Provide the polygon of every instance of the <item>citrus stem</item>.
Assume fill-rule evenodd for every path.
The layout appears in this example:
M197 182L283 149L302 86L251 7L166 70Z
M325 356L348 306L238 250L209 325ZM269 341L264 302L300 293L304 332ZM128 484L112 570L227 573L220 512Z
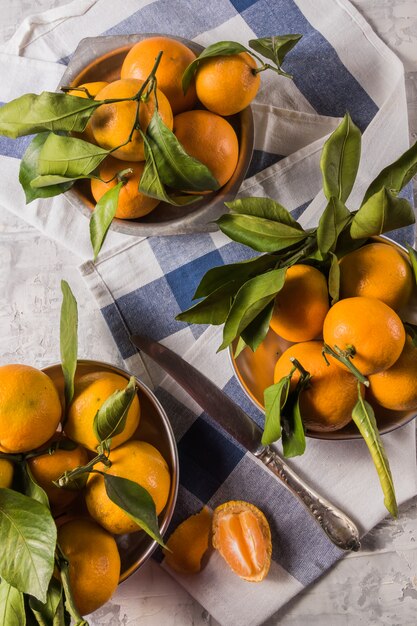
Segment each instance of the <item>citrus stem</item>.
M344 351L335 345L333 350L329 345L325 343L323 345L322 353L328 365L330 365L326 357L326 353L330 355L348 368L357 379L367 387L369 387L369 381L352 362L350 359L354 356L355 350L352 345L348 350Z
M75 604L71 590L69 574L69 564L59 544L57 544L57 559L60 572L63 589L64 591L66 608L75 622L75 626L88 626L88 622L81 616Z
M286 254L281 256L279 260L278 267L282 267L284 265L292 265L302 258L306 257L309 254L315 250L316 244L316 240L312 238L312 239L305 244L301 249L295 251L291 251Z
M64 86L59 89L65 93L66 93L70 91L79 91L86 94L89 99L94 99L94 97L89 91L86 87L68 87Z
M70 472L66 472L55 481L53 481L56 486L60 487L64 487L72 480L78 476L87 473L91 473L92 469L96 464L101 462L106 465L110 467L111 463L105 454L101 453L95 457L87 464L76 468Z

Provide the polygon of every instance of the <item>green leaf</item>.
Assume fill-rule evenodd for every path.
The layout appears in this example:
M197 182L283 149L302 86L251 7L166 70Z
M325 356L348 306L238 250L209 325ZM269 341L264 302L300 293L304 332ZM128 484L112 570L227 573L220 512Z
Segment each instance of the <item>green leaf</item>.
M89 225L90 231L90 239L94 254L94 260L96 259L100 251L117 210L120 192L125 182L121 181L107 191L106 191L97 204L91 216Z
M136 381L134 376L131 376L128 384L124 389L116 391L108 398L104 402L94 417L93 428L96 437L99 443L120 434L124 429L129 409L136 394Z
M32 186L32 182L39 177L39 157L44 144L50 133L40 133L34 137L25 152L20 163L19 178L20 183L25 193L27 203L39 198L46 198L55 196L65 192L73 185L73 181L64 182L45 187L36 188Z
M139 191L146 195L168 203L175 206L184 206L200 200L202 196L193 195L175 196L168 195L159 174L157 165L153 150L146 136L142 132L142 137L144 141L145 161L145 167L140 180L139 187Z
M362 204L366 203L368 199L384 187L390 190L394 195L398 194L409 181L414 177L417 172L417 142L395 161L382 170L370 185L365 193Z
M174 134L164 123L156 109L147 128L146 134L151 147L160 179L164 185L184 191L204 191L217 190L220 186L206 165L187 154L183 147Z
M412 247L407 244L407 248L412 268L415 281L416 285L417 283L417 253Z
M359 399L352 412L352 418L359 430L369 450L379 477L380 482L384 495L384 504L393 517L397 517L398 511L394 487L388 460L384 448L377 426L374 412L370 404L363 399L360 392L360 385L358 382L358 389Z
M42 603L38 600L32 597L29 600L29 605L35 616L39 626L60 626L64 623L63 619L63 606L61 605L62 591L62 586L54 576L50 582L48 589L47 599L46 603Z
M0 580L0 624L3 626L25 626L26 622L24 603L24 598L22 593L10 585L4 580Z
M106 492L110 500L125 511L131 519L162 547L166 547L160 534L154 501L146 489L134 482L128 479L111 475L106 473L104 477Z
M331 135L324 145L322 151L320 165L323 176L323 188L325 195L328 200L333 196L344 202L349 196L356 178L359 165L361 149L361 133L359 129L352 121L347 112L341 123Z
M0 577L20 591L34 596L42 602L46 601L48 587L53 571L56 540L56 526L48 508L35 500L10 489L0 489Z
M53 186L60 185L71 185L78 180L87 179L98 178L97 176L91 175L83 175L70 178L63 176L53 174L49 175L41 175L37 176L30 182L30 186L34 189L40 189Z
M262 197L248 197L235 200L230 202L226 202L225 205L234 213L245 215L251 215L256 217L263 218L290 226L298 230L303 231L302 227L291 215L287 209L277 202L268 198Z
M27 496L39 502L48 508L50 508L49 501L48 497L43 489L38 485L33 476L29 466L27 462L25 462L23 471L24 487L24 491Z
M368 199L357 212L354 216L351 226L350 234L353 239L362 239L381 234L385 232L406 226L415 223L415 218L413 209L407 200L395 197L388 189L383 188Z
M349 210L342 201L335 197L331 197L320 219L316 235L318 248L324 257L329 252L335 249L339 235L353 217Z
M78 138L58 135L50 132L40 152L39 161L39 175L57 175L69 178L74 178L86 176L96 169L99 165L111 151L107 150Z
M244 215L235 215L227 214L220 217L217 222L222 232L238 243L242 243L260 252L274 252L286 249L307 238L307 233L291 226L267 219Z
M240 336L242 332L257 316L261 311L267 307L284 285L285 280L286 268L273 270L249 280L239 289L231 308L224 327L223 336L223 341L219 350L225 349L236 337Z
M339 299L340 283L340 268L337 256L333 253L330 253L331 262L329 271L328 280L328 288L331 299L331 303L332 307Z
M245 47L239 43L230 41L221 41L208 46L203 51L186 69L182 77L182 86L184 94L186 93L199 65L204 59L219 56L238 54L238 53L248 51Z
M289 375L284 377L279 381L264 390L265 418L265 425L262 437L262 444L267 445L279 440L281 436L281 411L287 401L290 385L291 375Z
M243 338L241 337L239 337L236 347L234 350L233 354L233 358L236 359L247 346Z
M103 102L66 95L61 93L44 92L39 95L33 94L26 94L0 107L0 134L13 138L45 131L56 131L83 132L93 111Z
M74 394L74 380L77 364L78 342L78 311L77 302L68 283L64 280L61 280L61 287L63 298L61 306L60 323L60 345L61 365L64 377L65 393L65 402L67 408L71 402Z
M254 353L265 338L269 330L269 326L274 309L274 301L271 301L250 323L241 333L241 337Z
M232 298L239 288L239 286L234 280L219 287L211 293L203 300L177 315L175 319L179 321L198 324L206 324L219 325L225 322L227 318L230 309Z
M417 326L413 324L407 322L403 324L407 333L411 338L412 342L412 345L417 348Z
M281 67L286 55L298 42L302 38L302 34L288 34L271 37L254 39L248 42L250 47L251 48L263 56L273 61L276 65L280 73L288 77L292 77L290 75L282 71Z
M206 272L199 284L193 298L194 299L200 298L209 295L222 286L233 281L240 286L245 283L248 279L275 267L277 263L277 258L269 255L263 255L248 260L212 268Z
M305 451L306 444L304 428L300 411L300 407L299 403L300 399L300 394L298 394L292 406L292 410L290 420L287 416L283 426L282 435L283 453L286 458L302 455Z

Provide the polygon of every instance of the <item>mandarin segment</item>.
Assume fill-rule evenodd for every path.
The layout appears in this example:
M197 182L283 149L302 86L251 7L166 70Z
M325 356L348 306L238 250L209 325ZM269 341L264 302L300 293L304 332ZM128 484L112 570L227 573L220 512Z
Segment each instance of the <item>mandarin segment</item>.
M264 514L255 505L242 501L229 501L216 508L213 514L213 545L219 552L232 570L243 579L253 582L260 582L265 578L269 571L272 549L271 534L268 522Z
M329 309L329 296L325 276L317 269L308 265L296 264L287 269L284 286L276 297L270 325L273 331L288 341L295 342L302 342L312 340L321 334L324 320Z
M58 393L51 379L43 372L30 366L18 364L0 366L0 451L16 453L30 451L40 446L50 439L57 429L62 413Z
M395 311L381 301L374 298L362 297L353 297L341 300L331 307L324 321L323 330L324 341L333 349L335 345L342 350L354 349L353 363L365 377L391 367L400 356L405 342L405 330L400 318ZM345 368L345 365L338 363L339 366Z
M67 420L65 424L65 433L69 438L94 452L99 444L93 429L94 417L105 401L115 392L126 388L128 382L123 376L110 372L101 371L86 374L75 379L74 396L68 410ZM113 449L128 440L133 435L140 421L140 407L139 400L136 393L129 408L124 430L112 438L111 445Z
M209 538L211 530L212 518L212 513L208 507L204 507L200 512L189 517L178 526L171 535L166 543L167 547L170 551L164 549L165 563L175 571L182 574L190 574L200 572L202 559L209 547Z

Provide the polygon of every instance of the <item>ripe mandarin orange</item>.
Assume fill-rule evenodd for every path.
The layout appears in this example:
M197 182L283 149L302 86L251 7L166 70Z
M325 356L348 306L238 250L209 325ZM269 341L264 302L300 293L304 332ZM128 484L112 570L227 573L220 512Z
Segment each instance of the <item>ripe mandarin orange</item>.
M86 374L76 379L73 399L68 409L67 420L65 424L65 434L74 441L91 450L95 451L99 443L94 433L93 428L94 417L103 404L113 393L126 387L128 382L124 377L114 373L101 371ZM137 395L136 394L129 408L124 430L112 438L111 445L113 449L123 443L132 436L138 426L140 418L140 407Z
M197 96L204 106L211 111L220 115L227 116L235 114L246 108L255 97L260 85L260 75L255 71L257 67L256 63L252 56L245 52L233 55L208 58L201 62L196 73L195 79Z
M0 488L8 488L12 485L14 469L13 464L9 460L5 459L0 459Z
M117 209L115 217L122 219L135 219L143 216L149 213L159 204L159 200L149 197L138 191L138 187L144 168L144 162L126 161L120 161L109 156L101 163L99 171L99 177L103 180L91 179L91 187L92 195L97 203L105 193L118 184L119 180L113 177L127 168L131 169L132 173L123 174L123 179L127 181L120 190Z
M356 352L352 362L365 377L391 367L400 356L405 342L405 331L402 323L396 312L381 301L374 298L362 297L353 297L341 300L331 307L324 321L323 332L324 341L332 348L336 345L343 350L353 347ZM342 363L339 367L345 367Z
M84 83L77 86L78 87L82 87L88 89L88 95L85 91L71 90L66 93L70 95L83 98L88 98L90 95L93 99L101 89L108 85L108 82L104 81L99 81L95 82ZM96 143L93 132L91 126L91 118L87 123L86 127L82 133L77 133L76 136L87 141L91 143Z
M113 156L124 161L143 161L145 158L143 140L138 130L134 131L131 141L122 146L128 139L135 122L137 107L136 101L125 101L105 104L97 108L90 119L91 125L97 145L107 149L119 148L112 153ZM95 99L100 100L118 98L131 98L137 94L144 81L133 79L124 79L112 82L98 92ZM139 121L142 131L145 132L147 128L155 109L155 102L152 93L145 102L140 100ZM172 110L166 97L161 91L157 89L158 109L164 123L171 129L173 124Z
M176 115L174 119L174 133L188 154L206 165L221 187L231 178L236 168L239 152L238 139L232 126L223 118L211 112L202 110L193 110Z
M61 406L58 393L51 380L46 374L35 368L26 365L16 364L0 366L0 451L17 453L30 451L40 446L53 436L61 419Z
M339 262L340 272L340 298L362 296L376 298L382 301L395 310L400 309L409 301L413 287L413 278L411 266L405 254L392 245L381 243L371 243L351 252L343 257Z
M58 528L58 542L69 563L69 577L71 590L75 604L80 614L84 616L98 609L110 599L117 587L120 575L121 562L115 539L100 526L90 519L79 518L69 521Z
M142 441L132 440L111 451L109 458L112 464L109 468L99 464L96 468L109 474L129 479L145 488L154 500L157 516L163 510L168 498L170 487L170 473L166 462L158 450L150 444ZM111 501L107 495L103 476L96 474L90 474L86 488L86 502L90 515L107 530L115 534L131 533L139 530L137 524L119 507Z
M370 387L371 394L378 403L385 408L398 411L405 411L417 409L417 349L413 344L411 338L407 336L403 350L400 356L392 366L384 371L375 374L369 377Z
M284 285L281 291L277 294L270 326L275 332L286 340L294 342L307 341L315 338L321 334L324 320L329 308L329 296L325 276L317 269L308 265L298 264L288 268Z
M327 364L322 354L322 343L317 340L295 344L284 351L277 361L274 371L274 382L277 382L289 374L293 366L291 358L295 358L312 375L308 385L300 394L300 409L303 421L306 427L313 431L334 431L342 428L351 421L351 413L358 399L357 380L351 372L338 366L335 360L331 357L327 357L330 364ZM292 376L290 389L294 390L301 375L297 369Z
M231 501L218 506L213 513L213 545L219 552L233 571L243 579L253 582L260 582L265 578L269 570L272 550L270 527L264 514L255 506L249 503L241 501Z
M134 78L144 81L149 76L159 52L163 52L156 74L158 88L166 95L172 108L174 115L193 108L197 101L194 80L184 95L182 87L182 77L186 68L196 57L193 51L182 43L174 39L160 36L145 39L134 45L128 53L123 63L121 71L121 79Z

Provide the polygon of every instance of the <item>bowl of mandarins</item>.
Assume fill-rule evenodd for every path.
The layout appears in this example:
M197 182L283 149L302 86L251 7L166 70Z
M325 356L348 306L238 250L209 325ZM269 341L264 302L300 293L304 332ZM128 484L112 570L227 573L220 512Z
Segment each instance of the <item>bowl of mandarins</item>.
M194 77L184 93L182 78L186 69L204 49L194 42L170 35L139 34L123 36L109 36L83 39L75 52L61 81L60 87L71 87L70 95L101 100L124 100L98 106L80 137L112 152L101 164L96 179L80 181L66 195L88 218L101 197L121 180L125 183L120 192L117 210L111 227L118 232L142 236L186 233L212 229L209 224L223 211L223 203L235 196L249 165L253 148L253 121L251 109L245 102L218 110L218 102L203 104L201 100L214 86L199 89L204 96L197 97ZM150 122L155 109L155 99L163 125L169 129L184 150L194 161L186 162L178 152L178 145L168 145L172 138L171 134L161 138L164 128ZM145 83L146 87L140 98L137 128L133 129L136 116L136 101L132 100ZM156 76L154 97L149 91L147 81L153 70ZM254 87L247 103L256 94L259 76L253 76ZM168 172L163 164L164 159L177 162ZM155 186L155 175L159 180Z

